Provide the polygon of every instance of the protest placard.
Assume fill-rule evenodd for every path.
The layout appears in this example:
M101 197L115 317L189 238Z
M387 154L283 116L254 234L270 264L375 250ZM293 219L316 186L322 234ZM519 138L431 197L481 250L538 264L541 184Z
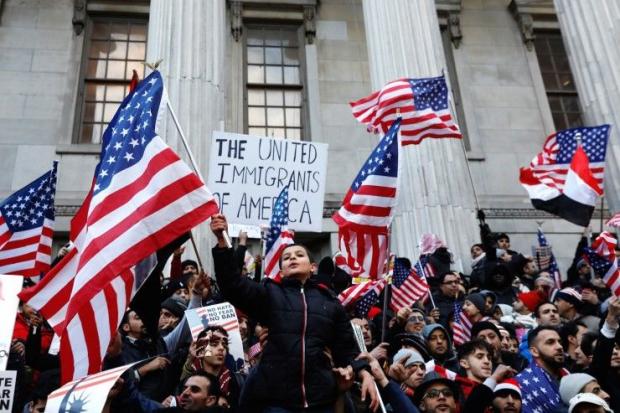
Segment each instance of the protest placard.
M15 394L16 376L16 371L0 371L0 412L11 412L14 398Z
M17 294L21 291L22 287L23 277L14 275L0 275L0 314L2 314L4 322L0 328L0 371L5 370L8 359L8 355L10 350L14 327L19 301Z
M222 132L213 132L210 155L208 179L208 186L217 198L222 213L227 215L229 222L235 224L268 225L275 200L283 187L289 185L289 228L294 230L320 232L322 221L327 159L327 144L271 138Z
M226 303L186 310L185 314L189 325L193 340L195 340L200 332L206 327L210 325L216 325L221 326L228 332L229 340L229 352L237 362L240 358L242 362L244 358L243 345L239 329L239 325L235 310L231 303Z
M69 382L58 389L49 394L45 410L45 413L88 412L101 412L104 406L110 391L121 375L128 369L138 363L133 363L127 365L93 374L74 381Z

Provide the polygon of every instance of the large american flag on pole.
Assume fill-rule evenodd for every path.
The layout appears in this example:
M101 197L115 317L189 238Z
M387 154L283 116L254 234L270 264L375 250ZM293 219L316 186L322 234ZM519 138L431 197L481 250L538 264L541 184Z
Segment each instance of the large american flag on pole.
M269 229L266 234L265 241L264 273L266 277L276 279L280 272L279 260L282 252L288 245L294 244L293 233L284 228L288 223L288 219L289 205L288 201L289 197L289 187L285 186L281 191L274 205Z
M75 275L62 329L60 352L63 382L99 371L102 357L131 298L135 280L133 267L218 211L216 201L200 179L157 134L156 125L165 105L163 81L159 72L155 71L140 83L136 89L125 98L104 134L100 163L96 169L92 189L81 209L82 215L76 216L72 222L72 233L76 234Z
M617 244L617 240L611 233L604 231L597 238L590 247L586 247L584 256L590 264L595 272L602 277L608 287L614 295L620 297L620 273L618 266L615 250Z
M588 157L590 170L601 190L604 186L605 156L610 127L608 124L594 127L580 127L559 131L548 136L543 146L543 150L531 161L529 167L534 177L544 184L562 192L570 165L578 145L578 137L581 137L581 145Z
M339 248L341 253L345 258L349 268L362 268L365 277L375 279L383 273L387 257L387 237L397 201L399 178L399 155L400 149L398 133L401 119L397 119L388 132L380 141L368 158L358 173L346 195L340 208L332 217L339 228Z
M409 268L402 259L396 258L394 263L392 284L390 306L395 313L402 308L406 307L410 307L417 301L425 297L429 291L429 286L426 280L423 268L419 260L413 268Z
M0 274L8 274L28 276L36 276L48 270L50 265L52 241L54 226L54 201L55 195L57 162L54 162L52 169L17 191L0 203Z
M471 333L472 325L471 321L464 312L459 302L455 300L454 307L454 313L453 336L453 340L455 345L461 345L470 340L471 338Z
M424 138L463 138L451 115L448 102L448 89L444 75L438 77L418 79L400 79L386 84L381 90L377 91L366 97L350 103L354 117L359 121L367 126L368 130L378 133L386 133L394 121L400 116L402 120L401 132L403 145L420 143Z

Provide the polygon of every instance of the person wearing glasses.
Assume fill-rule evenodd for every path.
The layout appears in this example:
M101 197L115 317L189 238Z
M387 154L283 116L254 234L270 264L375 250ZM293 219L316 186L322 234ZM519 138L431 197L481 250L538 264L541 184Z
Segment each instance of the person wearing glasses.
M417 388L413 398L414 403L422 413L457 413L457 403L459 396L459 391L457 383L444 377L433 371L426 375L421 385Z
M439 291L433 295L433 300L426 301L426 312L434 319L433 323L438 323L447 328L449 327L448 321L451 313L454 311L455 300L461 305L463 301L463 297L460 291L460 275L456 272L449 272L438 275ZM433 308L433 303L435 304L435 308Z

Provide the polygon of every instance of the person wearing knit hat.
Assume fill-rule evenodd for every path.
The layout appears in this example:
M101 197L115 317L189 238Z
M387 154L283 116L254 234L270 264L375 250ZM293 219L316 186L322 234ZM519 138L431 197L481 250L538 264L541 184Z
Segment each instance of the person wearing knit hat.
M582 298L580 293L574 288L569 287L561 290L556 293L554 298L554 302L557 306L559 311L560 317L566 320L572 320L579 317L579 310L582 305Z
M389 370L388 375L400 383L405 386L405 392L412 395L414 390L421 384L426 372L426 366L424 358L415 350L407 348L402 348L394 356L392 365Z
M545 301L545 296L541 295L539 291L535 290L534 291L522 292L517 295L517 301L520 301L522 305L515 305L513 302L513 308L521 314L531 314L536 308L540 304Z
M590 393L608 401L610 398L609 394L602 390L596 378L586 373L575 373L564 376L561 380L559 390L562 401L567 405L570 404L570 400L578 394L581 393Z
M502 350L501 335L500 331L496 324L489 321L482 321L473 325L471 331L471 337L483 339L487 342L492 349L493 362L494 366L501 364L506 364L518 371L520 371L527 365L527 361L521 355L508 352Z
M181 301L171 297L169 297L161 303L161 306L158 324L158 329L163 336L164 336L175 328L183 317L185 310L187 310L187 306Z
M495 413L520 413L522 405L522 395L520 387L518 383L515 379L509 378L497 384L494 390L493 409Z
M474 293L465 297L462 308L464 312L472 323L476 323L482 319L484 315L486 302L485 298L482 294L478 293Z
M613 413L613 410L609 407L608 403L599 397L593 394L589 393L582 393L577 395L571 399L569 404L568 413Z

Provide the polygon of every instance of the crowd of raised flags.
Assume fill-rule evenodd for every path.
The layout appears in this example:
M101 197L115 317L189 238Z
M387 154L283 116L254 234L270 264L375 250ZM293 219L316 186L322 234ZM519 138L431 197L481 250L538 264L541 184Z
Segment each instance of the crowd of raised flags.
M333 258L326 257L330 270L319 270L317 282L329 289L361 329L356 336L370 352L361 356L378 385L381 403L373 396L371 407L397 412L434 411L456 412L459 404L468 411L552 412L563 407L571 413L581 401L607 409L620 407L620 389L608 389L620 375L620 337L618 330L620 283L616 252L617 240L610 232L602 232L588 247L578 247L571 270L573 283L562 279L554 253L541 228L530 257L514 252L490 235L482 214L480 251L471 255L483 281L478 285L435 255L449 248L435 235L423 234L418 257L396 257L390 250L391 227L399 196L399 176L404 150L413 150L427 138L462 138L450 114L447 82L442 76L424 79L400 79L351 104L354 117L371 131L383 135L360 169L333 218L338 227L338 249ZM191 230L219 212L217 202L200 178L158 135L157 123L166 107L163 79L156 70L141 82L132 80L132 88L104 133L100 158L93 175L91 188L70 225L70 243L53 264L51 255L57 165L0 203L0 274L20 275L33 280L19 295L24 309L20 315L26 339L14 338L12 352L32 351L28 339L45 326L54 337L58 354L52 366L60 369L57 390L48 395L48 411L92 411L71 409L69 394L96 384L110 393L99 401L108 408L122 398L132 401L132 411L164 411L180 404L180 411L239 410L239 393L268 342L269 323L261 324L238 311L236 327L244 340L245 358L207 377L212 388L196 408L189 384L178 382L179 395L153 401L134 387L122 390L125 371L150 373L153 363L165 370L180 348L184 316L175 314L181 327L168 333L165 352L127 366L103 371L120 340L118 331L130 330L137 291L147 292L146 282L159 276L168 256L161 251L187 239ZM610 125L562 130L547 137L542 150L521 173L520 181L529 194L533 206L584 227L588 226L598 198L603 195L605 155ZM236 248L242 253L238 264L258 283L262 277L281 284L280 263L282 252L294 243L294 232L288 228L289 187L285 186L275 200L270 225L264 233L260 258L248 260L244 242ZM215 304L215 285L201 274L201 263L187 281L174 280L173 302L163 301L160 308L170 312L196 304ZM565 328L585 357L553 363L538 346L537 336L554 333L556 327ZM199 340L216 341L214 331L195 326L194 343L187 343L188 362L182 365L185 381L202 369L212 373L200 360L213 355L197 350ZM358 395L350 385L339 389L351 405L340 411L365 412L369 408L353 401ZM584 326L598 341L586 349L569 327ZM530 381L545 380L543 400L530 397ZM544 319L542 305L553 306L563 320L557 323ZM488 360L488 367L475 368L469 358L480 351ZM596 354L600 350L613 371L598 369ZM557 370L570 364L572 371L592 379L577 387L584 377ZM585 388L593 381L604 385L605 391L598 393ZM537 268L535 276L524 271L524 265L533 262ZM37 364L33 386L46 369ZM606 320L593 328L584 317ZM153 296L145 299L159 303L159 283ZM620 226L617 215L606 224L612 227ZM443 410L431 401L446 398ZM568 343L560 343L560 353L569 352ZM419 380L413 380L415 369L423 369ZM505 408L504 398L510 398L513 409ZM316 412L338 411L324 405L325 410L302 410ZM32 314L42 318L35 327ZM521 357L518 344L526 347ZM185 289L192 298L182 297Z

